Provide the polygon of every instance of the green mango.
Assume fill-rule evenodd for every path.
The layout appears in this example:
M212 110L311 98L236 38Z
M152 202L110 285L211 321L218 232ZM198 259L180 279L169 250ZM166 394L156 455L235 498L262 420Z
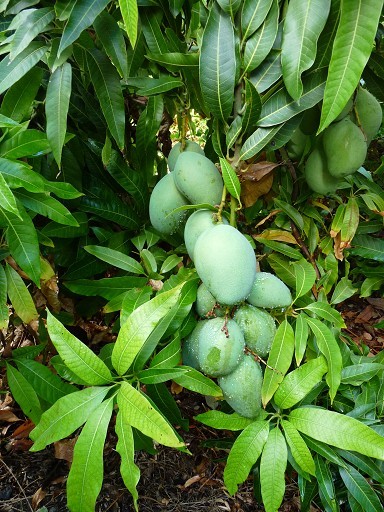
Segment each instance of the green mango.
M370 143L377 134L382 124L383 114L381 105L375 97L367 90L359 87L356 97L355 104L355 109L358 119L353 112L351 117L356 124L360 123L362 129L366 138L367 145L371 144Z
M255 279L250 293L247 299L247 302L254 306L258 307L271 309L278 308L287 308L292 302L292 297L289 289L276 275L266 272L258 272Z
M195 245L198 238L205 230L210 228L217 224L216 218L216 214L210 210L206 209L201 209L194 212L188 219L185 226L184 231L184 239L188 254L193 261L194 259L193 253ZM223 217L221 223L228 224L228 221Z
M182 152L182 146L181 142L176 142L173 146L168 156L168 166L171 173L174 169L175 165L178 158ZM195 141L187 140L183 151L189 151L198 153L204 156L204 150Z
M235 313L233 318L239 326L243 333L245 340L246 346L260 357L265 358L269 353L276 331L276 327L274 319L269 313L263 310L249 304L246 304L239 307Z
M309 156L305 164L304 171L304 175L307 183L310 189L315 192L322 195L327 195L336 192L340 184L340 180L332 176L328 171L326 158L321 147L315 147Z
M205 283L201 283L197 290L197 294L196 298L195 307L196 311L200 317L212 317L217 316L221 317L225 315L225 310L217 304L217 300L210 292L204 284Z
M198 352L199 334L201 330L204 325L208 320L202 320L197 322L196 326L186 339L182 343L182 364L196 369L200 371L200 367L198 359Z

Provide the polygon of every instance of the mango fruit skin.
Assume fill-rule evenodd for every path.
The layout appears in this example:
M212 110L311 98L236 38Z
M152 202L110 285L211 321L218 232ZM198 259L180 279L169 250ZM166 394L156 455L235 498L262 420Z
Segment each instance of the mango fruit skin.
M293 160L300 160L305 150L309 137L309 136L303 133L299 126L294 132L290 140L286 145L287 155Z
M203 232L196 241L194 253L194 259L195 267L200 278L219 303L225 305L233 305L245 300L251 291L256 275L256 257L251 245L244 235L230 225L219 224Z
M200 320L196 325L192 332L183 340L182 345L182 364L196 369L200 371L200 367L198 359L198 352L199 334L204 325L208 320Z
M185 151L178 157L173 173L176 185L181 194L188 198L191 204L198 204L205 203L215 205L220 204L224 184L221 174L211 160L202 155L195 152Z
M215 213L210 210L206 209L201 209L194 212L188 219L185 226L184 231L184 239L187 251L192 261L194 260L194 250L196 242L198 238L205 230L210 228L216 225L215 218ZM221 222L228 225L228 222L224 217Z
M331 175L336 178L341 178L356 172L363 164L366 158L367 152L367 146L364 135L361 129L356 125L348 117L327 127L324 132L322 142L328 170Z
M149 206L149 215L152 226L158 231L163 234L172 234L177 232L183 225L187 214L187 210L171 213L175 208L188 204L188 200L180 193L175 184L173 174L169 173L162 178L155 186L150 197Z
M346 117L351 111L353 107L353 97L351 97L339 115L335 118L334 122L336 122L340 121Z
M256 307L272 309L277 308L284 308L289 306L292 302L292 297L289 289L276 275L266 272L258 272L255 279L250 293L247 299L247 302Z
M195 304L195 309L199 316L203 318L209 316L213 317L216 316L222 317L225 313L224 309L219 306L216 299L210 292L204 284L205 283L201 283L197 290L197 294Z
M304 135L311 135L316 133L319 126L320 120L321 111L317 104L311 108L306 110L300 123L299 127L301 131Z
M198 353L197 360L202 372L211 377L217 377L229 374L237 367L244 356L245 340L240 328L235 321L230 319L226 322L224 318L214 318L205 321L198 333Z
M174 144L168 156L168 167L171 172L173 171L177 160L181 153L182 146L181 142L176 142L178 143ZM199 146L199 144L194 141L187 140L183 151L190 151L198 153L205 156L204 150Z
M249 304L246 304L239 307L235 313L233 318L239 326L243 333L245 340L246 346L255 353L264 359L269 354L276 331L276 327L274 319L269 313L263 310Z
M376 98L367 90L360 87L357 92L355 103L355 109L359 119L353 119L354 122L360 122L366 138L367 145L369 145L372 140L378 132L381 126L383 117L382 107Z
M336 191L339 186L340 181L330 174L328 170L326 158L321 147L315 147L308 157L304 167L304 175L307 183L310 189L315 192L322 195L326 195L337 192Z
M261 392L263 377L262 371L259 363L253 359L251 355L245 355L243 359L233 372L218 379L218 383L223 392L224 398L234 411L247 418L256 418L259 414L261 410Z

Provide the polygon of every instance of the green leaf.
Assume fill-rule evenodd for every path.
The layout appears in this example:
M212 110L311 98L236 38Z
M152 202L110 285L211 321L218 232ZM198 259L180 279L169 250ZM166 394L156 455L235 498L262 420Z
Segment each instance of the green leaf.
M381 262L384 262L384 242L381 238L376 238L366 235L354 236L351 249L349 249L349 254L354 255L360 256L364 258L370 259Z
M84 246L84 250L102 260L116 267L127 271L136 274L145 274L144 270L138 261L132 258L119 251L105 247L93 245L87 245L89 246Z
M314 268L311 263L307 262L303 257L300 261L295 261L292 265L294 269L296 281L296 287L295 301L300 297L304 295L311 290L316 280L316 273Z
M299 433L295 428L289 421L282 419L281 422L284 432L287 443L290 448L293 457L302 470L314 476L315 472L315 464L310 451L305 442Z
M112 381L112 376L110 371L103 361L84 344L73 335L47 310L47 329L51 339L61 358L71 371L90 385L98 385L108 383Z
M19 202L18 208L21 218L11 213L0 209L0 220L4 220L7 227L5 234L9 249L13 257L21 268L38 287L40 286L40 256L38 240L35 228L31 219Z
M332 323L335 327L340 329L345 327L345 323L340 313L334 308L328 304L320 301L309 304L302 309L309 310L317 316L323 319Z
M20 122L29 116L32 109L33 100L34 100L42 82L43 73L43 69L37 66L35 66L29 71L12 86L9 88L4 97L1 105L0 112L4 115L18 122Z
M28 130L18 132L12 137L4 141L0 146L0 153L2 157L13 159L22 158L28 156L36 156L50 152L50 146L46 134L40 131L32 129L26 129Z
M276 198L274 201L277 207L281 209L301 230L304 230L304 221L302 216L295 207L294 207L290 204L280 199Z
M384 277L373 277L369 278L366 278L363 282L361 286L360 295L360 297L370 297L373 293L373 291L379 290L384 284Z
M32 9L23 21L23 22L16 30L13 36L12 42L10 44L10 52L9 57L11 61L21 53L35 38L39 34L44 31L53 20L55 16L54 9L49 7L45 7L47 8Z
M217 410L210 410L206 412L198 415L194 419L210 427L217 429L236 431L243 430L255 420L244 417L237 413L228 414Z
M191 70L197 71L199 64L199 53L187 53L189 54L175 52L157 53L150 52L146 56L149 60L157 63L163 66L167 69L171 71L175 71L193 69Z
M171 447L182 447L184 445L178 438L172 428L163 416L155 409L152 406L148 399L139 391L126 382L122 382L121 387L117 396L117 402L123 418L123 422L128 424L136 428L144 434L162 444Z
M333 480L333 476L328 463L322 458L317 455L315 459L316 467L316 478L318 483L319 489L319 495L322 502L326 510L330 510L332 512L338 512L339 509Z
M280 129L281 129L282 125L278 125L273 127L263 128L259 128L254 131L252 135L248 137L244 143L241 149L240 156L240 160L246 160L250 158L258 153L273 139Z
M344 459L353 464L362 472L370 476L374 480L384 485L384 475L381 468L380 462L373 459L357 453L343 450L337 449L337 451Z
M16 313L24 323L29 323L39 317L35 307L34 302L24 282L17 272L11 267L8 264L5 268L5 272L7 279L7 291L9 298Z
M40 403L37 395L32 385L22 374L11 365L7 364L7 379L10 390L13 397L20 407L25 415L31 419L36 424L39 422L42 412Z
M41 215L45 216L60 224L78 227L79 225L76 219L64 205L60 202L46 194L42 193L31 193L27 191L16 191L15 194L17 198L23 205L26 208Z
M83 424L103 400L109 389L108 387L90 387L67 395L57 401L51 408L44 412L38 425L31 431L30 436L34 443L29 451L38 451L43 449L49 444L67 437Z
M318 132L323 131L341 112L352 95L360 80L364 68L367 63L372 51L372 47L376 33L383 4L381 0L342 0L340 20L335 38L324 95L320 125Z
M259 29L246 41L245 45L243 61L243 75L248 74L257 68L264 60L268 55L274 43L278 31L279 11L279 5L277 0L274 0L271 8L265 20ZM265 4L265 2L259 2L259 4Z
M246 134L254 129L260 116L262 105L260 96L254 84L246 78L244 79L245 83L245 111L242 118L242 125L243 133Z
M140 77L128 78L125 83L129 86L137 88L136 94L144 96L159 94L178 88L183 87L184 83L178 78L170 76L163 76L158 78L144 77Z
M309 331L308 325L306 321L306 314L301 313L296 317L295 330L295 354L296 364L299 366L303 358L306 350Z
M350 466L347 468L339 468L340 475L347 489L366 512L381 512L383 508L379 498L375 491L367 481L357 470Z
M342 369L341 376L341 380L343 384L350 384L356 386L360 386L364 382L370 381L375 375L380 374L381 378L384 374L384 365L377 363L361 363L359 364L355 364L351 366L347 366Z
M7 277L4 270L4 266L0 265L0 329L7 329L9 320L9 312L7 304Z
M116 418L115 430L118 438L118 441L116 445L116 450L119 454L121 458L120 473L123 479L125 485L133 497L135 510L137 510L138 493L136 487L140 478L140 468L135 464L134 457L134 441L132 427L125 422L122 412L118 411Z
M77 40L81 33L91 25L99 14L105 9L109 2L109 0L79 0L74 2L72 10L71 10L63 31L58 51L58 56L69 46L75 41Z
M178 365L181 361L181 344L180 335L178 331L174 337L172 341L168 343L158 352L153 357L150 362L150 368L154 369L163 368L173 368Z
M265 421L254 421L245 428L237 438L230 451L224 471L224 482L231 496L236 493L238 488L238 484L243 483L247 478L253 466L259 457L267 440L269 432L269 422Z
M329 392L332 402L335 396L341 380L342 358L341 352L334 335L328 327L318 319L307 317L306 320L309 326L316 338L317 345L321 353L325 356L328 366L328 372L326 377L326 381L329 387Z
M51 193L62 199L75 199L82 196L84 194L76 189L76 188L69 183L64 182L46 181L45 184L45 188L46 192Z
M36 65L46 52L46 48L45 43L39 42L32 42L29 46L14 59L11 62L8 54L0 63L0 94L2 94L25 75L28 71Z
M166 258L162 264L160 271L161 275L168 272L176 267L182 261L182 257L180 257L175 254L171 254Z
M285 472L287 464L287 446L283 435L277 427L270 431L261 456L260 467L260 473L261 493L263 500L263 504L266 512L276 512L279 508L283 500L285 489Z
M106 278L97 280L89 279L81 279L70 282L66 282L64 283L67 288L73 292L81 295L90 296L98 295L109 300L132 288L145 286L147 279L139 277L127 276L126 277Z
M277 406L282 409L286 409L295 405L301 400L322 380L322 376L327 372L328 367L325 358L321 356L312 360L311 360L298 368L287 374L274 395L274 401Z
M98 38L101 42L106 53L118 71L121 77L127 80L128 74L128 62L125 41L123 33L113 16L106 11L102 11L98 17L94 21L93 26L96 32Z
M185 388L200 394L209 396L218 397L222 397L222 393L221 389L217 384L207 377L196 370L192 368L188 368L188 371L181 376L174 379L176 383Z
M72 66L67 62L57 68L52 74L47 88L46 99L46 111L47 127L46 125L47 137L49 142L55 159L60 169L62 149L64 144L67 127L67 117L71 92L72 72Z
M220 162L220 165L222 172L224 183L228 191L239 203L241 205L240 195L241 191L241 187L239 179L235 172L233 168L227 160L223 158L219 158Z
M124 148L125 142L125 121L124 100L120 84L120 80L116 69L105 54L95 48L87 52L87 62L91 79L104 116L110 131L117 144L120 149Z
M303 86L301 78L302 73L310 68L313 64L315 60L318 39L326 23L330 9L331 0L312 0L305 2L298 0L294 0L289 3L284 23L281 60L282 64L284 82L289 94L294 100L299 101L303 91Z
M269 402L282 381L291 364L294 351L294 332L287 320L285 320L279 325L272 344L265 371L262 387L262 401L264 406Z
M0 127L5 128L21 127L21 125L15 121L14 121L10 118L5 116L2 114L0 114Z
M118 374L123 375L128 369L152 332L164 316L177 304L182 286L178 286L157 296L140 306L129 316L127 321L123 324L118 335L112 355L112 363Z
M259 94L265 92L272 85L280 79L282 75L281 58L281 50L276 50L274 48L264 60L259 67L252 72L249 78L252 83L257 90Z
M355 451L364 455L384 460L384 438L377 433L371 428L352 417L335 412L314 407L301 407L290 412L288 419L295 427L299 431L321 442L346 450Z
M69 510L76 510L84 512L90 512L95 510L96 499L101 490L103 479L103 457L104 445L107 433L108 426L113 412L113 396L102 403L92 412L84 426L75 444L73 455L73 459L67 482L67 502Z
M286 283L289 287L294 288L296 280L292 267L288 259L281 256L275 253L268 256L268 262L278 277Z
M184 419L181 415L179 407L176 401L166 385L167 384L161 383L156 385L147 385L146 390L147 394L155 405L157 406L159 410L168 420L171 424L176 425L180 425L184 430L188 430L189 423L188 419Z
M331 304L335 305L340 303L352 296L359 290L354 287L351 280L346 277L344 277L339 280L333 292L331 299Z
M31 192L38 193L45 191L45 182L43 178L26 164L21 162L12 161L4 158L0 158L0 171L10 187L11 188L18 188L22 187Z
M139 381L143 384L156 384L172 380L183 375L189 369L181 367L177 367L175 368L149 368L138 372L137 377Z
M119 4L121 13L123 18L124 24L125 29L132 47L134 48L136 43L137 38L138 26L138 8L136 0L119 0Z
M5 179L1 173L1 167L0 170L0 203L2 208L7 211L12 213L17 216L19 216L18 210L15 198L12 192Z
M234 92L236 73L236 62L234 28L230 16L222 11L215 3L211 8L201 43L200 60L200 84L205 103L214 116L226 122L231 112L234 98Z
M256 3L252 0L244 0L241 11L241 20L242 42L246 41L262 24L270 11L273 0L264 0L256 2Z
M168 44L164 34L164 30L160 25L163 15L158 9L143 9L140 14L141 27L144 34L145 39L150 52L158 53L162 54L163 53L169 52Z

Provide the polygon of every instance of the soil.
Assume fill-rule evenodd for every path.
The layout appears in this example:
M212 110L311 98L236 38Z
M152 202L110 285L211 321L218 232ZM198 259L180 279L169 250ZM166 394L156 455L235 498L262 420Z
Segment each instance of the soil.
M240 488L234 497L229 495L223 483L223 472L228 451L220 441L232 437L232 433L213 430L193 420L196 415L209 409L203 396L175 388L177 401L183 417L190 420L189 432L180 432L186 442L191 456L159 445L155 454L139 451L136 455L136 462L142 472L138 487L140 512L217 512L221 511L236 512L264 511L254 496L252 476ZM0 373L0 387L6 392L0 396L0 512L29 512L39 510L42 506L45 512L67 512L65 485L75 438L58 443L40 452L34 453L28 451L32 443L27 436L34 426L24 416L6 389L4 375ZM368 346L372 355L384 349L384 330L374 328L375 324L384 319L384 298L351 299L338 306L347 324L344 334L348 341L359 345L363 343ZM115 449L116 442L112 427L107 438L104 455L104 482L96 507L96 512L134 512L133 500L122 482L119 472L120 459ZM284 512L300 511L298 487L288 476L285 498L280 510ZM313 512L320 509L313 507Z

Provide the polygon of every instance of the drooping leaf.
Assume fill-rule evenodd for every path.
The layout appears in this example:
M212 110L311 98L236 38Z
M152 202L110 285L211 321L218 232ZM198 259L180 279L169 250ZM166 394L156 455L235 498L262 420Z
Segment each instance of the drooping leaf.
M349 366L345 366L342 370L341 375L341 379L342 383L347 384L358 386L365 382L370 381L375 375L384 376L384 364L376 363L362 363Z
M296 364L299 366L304 356L307 345L309 330L308 325L306 321L306 315L301 313L296 317L295 330L295 356Z
M290 448L293 457L302 470L314 476L315 472L315 464L310 451L308 447L303 439L299 433L295 428L289 421L282 419L281 423L287 443Z
M17 216L19 216L17 205L15 197L5 179L1 173L1 167L0 169L0 203L2 208L7 211L12 213Z
M130 276L125 276L123 277L115 277L99 279L81 279L70 281L64 283L67 288L73 292L82 295L89 296L93 296L95 295L103 297L109 300L132 288L145 286L147 279L145 278Z
M317 455L315 459L316 469L316 478L318 483L319 489L319 495L322 502L326 510L330 510L335 512L339 510L337 501L335 488L332 473L329 464L321 457Z
M342 0L340 19L333 46L332 53L324 96L319 132L323 131L340 113L352 95L359 82L364 68L372 51L372 47L383 5L382 0Z
M9 317L9 312L7 304L7 277L4 270L4 266L0 265L0 329L5 329L8 327Z
M71 371L90 385L98 385L108 383L112 381L112 376L110 371L103 361L89 348L72 334L47 310L47 329L51 339L61 358Z
M348 490L356 500L362 507L365 512L381 512L383 507L378 496L372 487L367 481L356 469L349 465L348 468L339 468L340 475L344 483Z
M346 276L340 279L337 284L332 294L330 302L333 306L340 303L352 296L359 290L354 287L352 281Z
M122 78L127 79L128 75L128 63L126 47L123 33L120 28L114 17L106 11L102 11L98 17L94 20L93 27L95 28L97 36L103 45L105 51ZM136 0L132 1L136 4ZM120 4L124 3L122 0Z
M228 414L221 411L215 410L210 410L206 412L198 415L194 419L206 425L216 429L221 429L234 431L243 430L254 421L252 419L246 418L237 413Z
M200 59L200 83L205 102L212 114L224 122L226 122L231 112L234 96L234 92L236 73L236 62L234 29L230 16L222 11L215 3L211 9L204 32L201 44Z
M153 407L148 399L139 391L126 382L122 382L121 387L117 396L117 402L123 418L122 421L136 428L149 437L167 446L176 447L182 447L183 443L178 438L172 428L163 416Z
M22 187L31 192L40 193L45 191L45 182L42 176L41 176L30 168L26 163L9 160L5 158L0 158L0 171L11 189Z
M260 472L261 494L266 512L276 512L279 508L283 500L285 489L285 472L287 464L287 446L283 435L277 426L270 431L261 456L260 467Z
M262 0L255 2L251 0L244 0L241 10L241 22L242 42L246 41L261 25L264 21L270 11L273 0Z
M161 21L164 13L158 9L154 9L153 8L141 9L140 16L141 27L148 47L151 53L168 53L170 50L165 36L163 27L161 25Z
M259 152L273 139L280 129L282 125L279 125L266 128L257 128L246 140L243 145L241 149L240 160L246 160L257 154Z
M45 216L54 221L60 224L71 226L80 227L76 219L64 205L60 202L47 194L38 194L20 190L22 191L15 191L15 195L19 201L26 208L41 215Z
M213 381L198 371L192 368L189 368L188 371L181 376L175 378L174 381L181 386L192 391L199 393L203 395L211 396L216 397L222 397L222 392L220 387Z
M326 23L330 9L331 0L310 0L306 2L299 0L294 0L289 3L284 22L282 49L281 57L284 83L291 97L296 101L300 99L303 91L303 86L301 77L302 73L310 68L315 61L317 41Z
M248 476L251 469L259 457L267 440L269 432L269 423L266 421L254 421L243 430L236 440L229 454L224 471L224 482L231 495L237 493L238 485L244 482Z
M219 158L223 177L224 183L229 193L241 204L240 195L241 191L241 187L239 179L235 172L233 168L227 160L223 158Z
M89 245L84 247L87 252L108 263L116 267L127 271L131 273L138 274L145 274L144 270L138 261L131 257L130 257L119 251L105 247L93 245Z
M14 399L20 407L25 415L29 418L36 424L39 422L42 412L40 403L37 395L32 385L19 371L9 364L7 364L7 379L10 390Z
M265 370L262 388L262 401L264 406L269 402L283 379L291 364L294 351L294 333L292 327L285 319L279 326L274 338L267 362L267 366Z
M300 261L295 261L292 265L294 269L296 280L296 287L295 300L300 297L306 294L310 290L311 290L316 280L316 273L314 268L311 263L306 260L303 257Z
M24 282L17 272L11 267L8 264L5 268L5 272L7 280L7 284L6 288L9 298L16 313L24 323L28 323L38 318L38 314L29 291Z
M272 85L280 79L282 75L281 58L281 51L273 49L260 65L260 66L251 73L249 79L255 87L260 95L264 92Z
M262 105L260 96L254 84L249 80L245 78L245 111L242 117L242 128L245 135L254 129L260 116Z
M138 8L136 0L119 0L119 4L123 19L125 28L130 42L132 47L135 47L136 42L137 38L138 24Z
M49 142L45 133L34 129L28 129L23 131L20 131L10 138L0 144L0 153L3 158L15 159L30 156L36 156L39 154L49 153L51 150Z
M323 443L346 450L355 451L364 455L384 460L384 438L371 428L352 417L335 412L314 407L300 407L290 412L288 419L295 427L299 431Z
M350 254L360 256L364 258L370 259L381 262L384 262L384 242L382 239L373 237L368 235L359 235L354 237L352 243L352 248L348 250Z
M95 509L96 500L101 488L103 480L103 457L104 445L107 433L107 429L113 412L113 397L100 404L91 414L87 420L75 444L73 455L73 459L67 482L67 502L69 510L77 510L85 512L89 512Z
M332 323L336 327L341 329L345 327L345 323L340 313L334 308L327 303L318 301L313 303L309 304L302 309L308 310L315 314L319 317L323 319Z
M183 87L184 83L179 79L175 77L169 76L163 76L158 78L144 77L139 77L129 78L126 81L127 85L137 88L136 94L146 96L157 94L159 94L178 88Z

